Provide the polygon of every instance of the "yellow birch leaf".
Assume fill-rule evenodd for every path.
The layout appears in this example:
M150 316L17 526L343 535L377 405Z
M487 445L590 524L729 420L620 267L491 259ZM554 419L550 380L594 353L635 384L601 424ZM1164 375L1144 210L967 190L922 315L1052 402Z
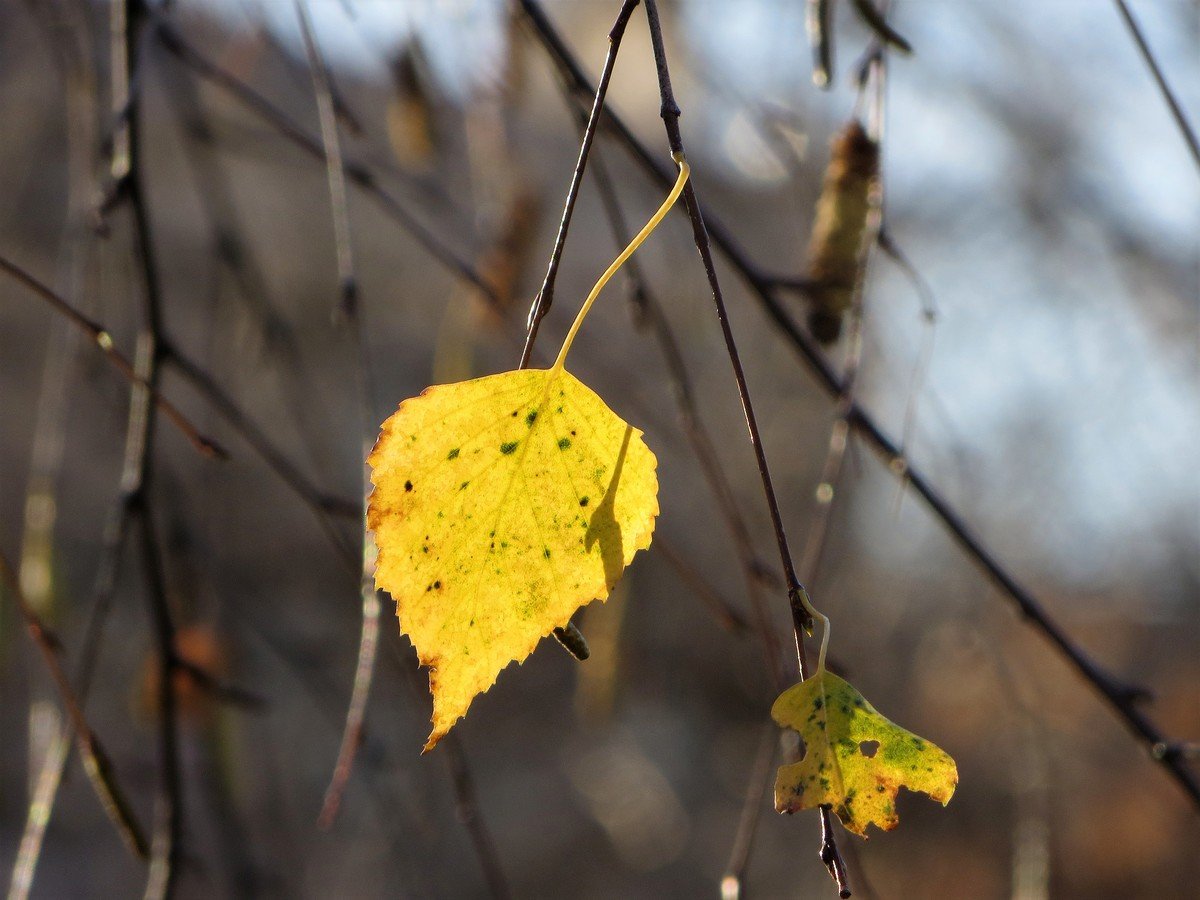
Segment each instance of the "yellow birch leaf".
M598 395L564 369L515 371L427 389L421 396L404 401L386 423L369 461L374 485L368 520L379 549L375 583L394 597L402 630L412 640L422 664L429 667L434 708L430 749L466 711L475 695L487 690L510 661L522 661L553 628L564 626L580 606L607 595L638 550L648 548L658 510L656 460L637 431L609 409Z
M680 159L680 175L667 200L598 281L582 307L550 369L524 369L431 388L404 403L385 423L369 460L374 487L366 520L378 549L375 582L395 599L400 625L429 671L434 713L427 751L465 714L475 696L489 689L506 665L524 660L543 637L566 625L580 606L606 597L638 550L648 548L658 512L656 461L637 430L620 418L592 391L564 368L565 358L582 321L604 285L665 216L687 182L688 166Z
M877 712L853 686L820 667L815 675L781 693L772 707L772 716L779 725L799 731L806 748L802 761L779 767L775 789L776 811L791 813L828 804L848 830L864 837L869 823L889 831L899 824L895 803L899 787L922 792L946 806L953 794L959 778L954 760L934 744L898 726Z

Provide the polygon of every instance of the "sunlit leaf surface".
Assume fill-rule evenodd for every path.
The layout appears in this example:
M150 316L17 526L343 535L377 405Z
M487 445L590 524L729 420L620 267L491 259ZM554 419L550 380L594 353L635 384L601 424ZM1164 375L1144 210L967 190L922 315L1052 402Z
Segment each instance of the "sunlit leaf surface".
M543 636L566 624L580 606L607 595L638 550L648 548L658 510L656 460L637 431L609 409L595 393L560 366L546 370L520 370L427 389L421 396L406 400L386 422L370 459L374 486L367 519L379 549L376 584L395 598L401 630L412 640L422 664L429 667L434 727L425 749L432 748L511 661L523 661Z

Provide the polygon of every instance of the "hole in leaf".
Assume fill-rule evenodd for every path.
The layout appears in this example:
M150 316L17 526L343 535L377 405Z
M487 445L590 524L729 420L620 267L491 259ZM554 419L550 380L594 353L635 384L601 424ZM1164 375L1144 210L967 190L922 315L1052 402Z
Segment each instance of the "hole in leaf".
M880 745L878 741L871 740L860 743L859 748L860 752L867 758L873 758L876 754Z

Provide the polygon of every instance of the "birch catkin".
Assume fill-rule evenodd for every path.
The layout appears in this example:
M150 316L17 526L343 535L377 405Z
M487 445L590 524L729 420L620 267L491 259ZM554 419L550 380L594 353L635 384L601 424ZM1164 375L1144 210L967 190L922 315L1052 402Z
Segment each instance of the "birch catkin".
M813 305L809 318L809 325L815 339L828 344L839 336L843 316L852 304L869 239L870 225L878 209L879 187L879 146L855 119L839 132L831 142L831 158L826 171L809 244L807 278L811 283L807 293Z

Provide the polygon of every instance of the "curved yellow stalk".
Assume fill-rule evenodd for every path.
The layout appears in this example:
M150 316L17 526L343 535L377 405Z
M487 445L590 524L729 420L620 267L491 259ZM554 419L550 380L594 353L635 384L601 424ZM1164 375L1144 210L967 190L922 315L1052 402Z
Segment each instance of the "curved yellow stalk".
M690 168L681 153L674 157L679 166L679 175L667 198L642 229L606 270L595 284L576 317L565 339L561 349L551 369L559 371L563 368L567 354L583 321L597 297L611 278L657 227L665 217L680 195L689 177Z

